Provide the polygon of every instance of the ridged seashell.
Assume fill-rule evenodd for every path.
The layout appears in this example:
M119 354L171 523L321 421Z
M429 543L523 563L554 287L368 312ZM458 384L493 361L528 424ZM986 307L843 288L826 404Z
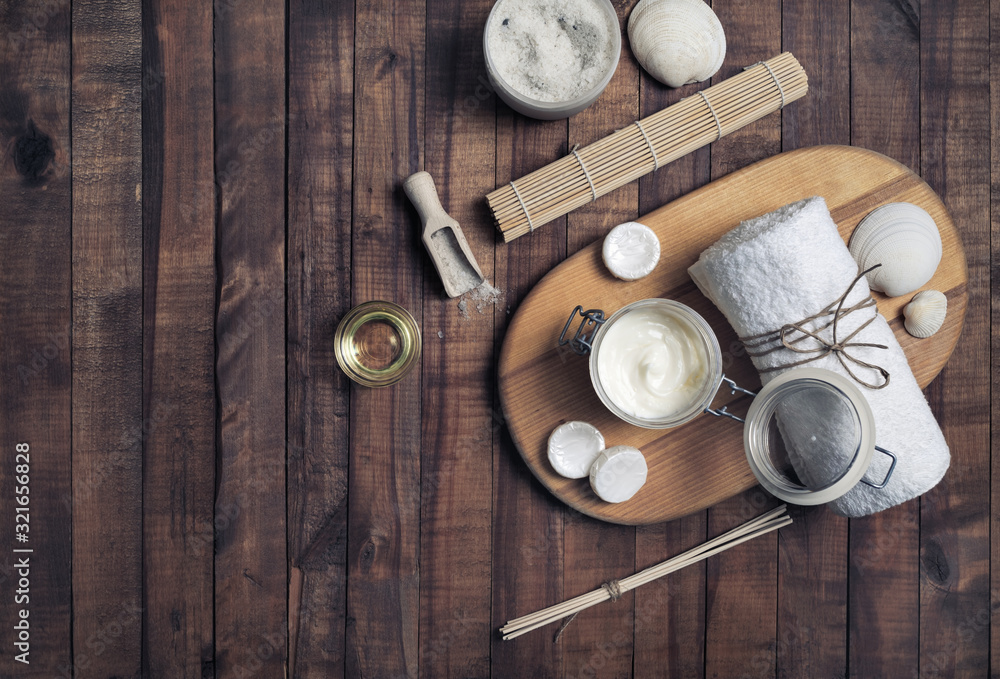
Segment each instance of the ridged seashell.
M942 244L939 231L932 217L920 207L910 203L890 203L875 209L864 218L852 234L849 245L850 252L862 270L866 270L876 264L883 265L867 275L870 288L883 292L891 297L906 295L921 287L931 279L942 257Z
M672 87L707 80L719 70L725 57L726 43L722 25L712 9L703 0L641 0L631 13L628 25L628 34L632 50L642 67L658 80Z
M940 329L945 319L947 310L947 298L942 292L935 290L925 290L916 294L903 310L905 328L913 337L924 338L930 337Z

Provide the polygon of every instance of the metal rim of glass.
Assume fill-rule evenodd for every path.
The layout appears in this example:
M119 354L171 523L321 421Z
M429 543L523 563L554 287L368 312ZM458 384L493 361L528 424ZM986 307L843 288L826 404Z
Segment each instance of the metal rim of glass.
M334 339L335 354L340 368L356 383L369 387L383 387L396 383L404 377L418 361L421 350L421 337L419 328L413 316L404 308L391 302L377 300L360 304L349 311L338 324ZM401 343L398 354L390 364L380 369L374 369L362 364L353 345L357 333L364 325L374 321L384 321L394 330Z
M861 481L871 462L875 446L875 434L874 417L867 401L858 388L846 376L821 368L796 368L782 374L763 387L750 406L744 429L744 445L748 463L760 483L768 492L782 500L800 505L814 505L823 504L841 497ZM855 428L854 450L849 462L839 476L821 488L811 488L792 481L772 464L770 453L770 423L780 402L803 388L818 388L827 390L842 399L854 421Z
M713 400L721 382L723 368L721 350L714 332L702 316L689 307L676 301L660 298L652 298L631 303L615 312L599 329L590 354L589 369L592 384L602 403L617 416L630 424L649 429L663 429L678 426L691 420L703 412ZM597 363L599 352L608 329L630 312L646 308L656 308L664 310L688 323L702 340L709 360L709 371L699 392L687 407L668 417L653 419L640 418L623 410L605 391L601 382Z

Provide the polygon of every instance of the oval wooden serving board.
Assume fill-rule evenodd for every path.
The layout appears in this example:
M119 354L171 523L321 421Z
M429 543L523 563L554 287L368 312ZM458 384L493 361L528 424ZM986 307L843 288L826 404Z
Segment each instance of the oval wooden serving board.
M601 261L601 240L594 243L557 266L538 283L519 306L506 334L499 361L499 390L509 430L520 453L536 477L558 498L585 514L611 522L636 525L666 521L698 511L756 485L743 451L741 424L705 414L680 427L666 430L641 429L619 420L601 404L590 383L587 359L557 346L557 338L574 306L603 309L607 315L637 299L661 297L682 301L703 315L718 335L726 374L749 388L759 387L759 378L725 318L697 289L686 272L703 250L742 221L762 215L791 202L817 195L824 197L845 241L865 214L884 203L904 201L920 205L937 220L943 243L943 259L928 288L945 292L949 305L944 327L933 337L918 341L903 329L901 310L913 295L891 299L877 293L879 311L889 320L921 387L928 385L947 362L961 333L968 298L966 260L957 230L944 204L929 186L903 165L872 151L845 146L818 146L781 154L724 177L639 219L660 237L663 255L654 273L638 282L624 282L611 277ZM589 421L603 433L608 445L629 444L643 450L649 467L648 482L631 500L618 504L605 503L594 495L587 479L571 480L557 475L547 462L547 437L556 426L571 419ZM715 406L737 400L726 391L717 396ZM734 403L729 409L743 414L748 403Z

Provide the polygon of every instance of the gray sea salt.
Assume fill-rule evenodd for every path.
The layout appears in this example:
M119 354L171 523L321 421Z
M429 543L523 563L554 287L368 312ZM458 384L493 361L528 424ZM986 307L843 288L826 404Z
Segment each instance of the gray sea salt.
M485 315L488 307L494 306L501 302L504 298L504 292L490 284L488 280L484 280L481 284L461 296L457 306L462 317L467 320L470 318L470 306L474 306L477 312Z
M613 33L619 30L617 21L613 22L596 0L499 0L487 32L490 55L499 76L512 88L529 98L544 102L560 102L573 100L594 88L611 67L615 56Z
M495 305L503 299L503 291L491 285L488 280L484 280L481 284L472 290L469 294L471 298L475 303L477 311L481 314L485 313L485 307Z
M454 234L449 230L442 229L433 233L430 238L434 246L434 250L438 257L438 265L443 279L448 280L459 290L464 291L473 290L483 279L476 272L472 265L460 249Z

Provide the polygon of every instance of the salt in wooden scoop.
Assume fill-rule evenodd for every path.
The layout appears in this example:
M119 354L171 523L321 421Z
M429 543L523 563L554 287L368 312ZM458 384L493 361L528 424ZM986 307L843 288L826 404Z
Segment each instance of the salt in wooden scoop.
M457 297L479 286L484 278L458 223L446 213L441 204L431 174L421 171L412 175L405 180L403 186L405 192L417 210L423 225L422 240L443 282L448 297Z

